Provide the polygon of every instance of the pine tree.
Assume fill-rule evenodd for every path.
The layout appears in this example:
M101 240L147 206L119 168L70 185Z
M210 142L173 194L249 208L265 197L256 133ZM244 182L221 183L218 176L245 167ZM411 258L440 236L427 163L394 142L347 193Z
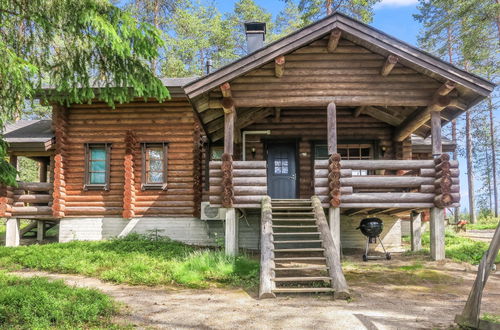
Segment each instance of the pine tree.
M105 0L32 0L28 1L0 0L0 48L2 52L0 59L0 127L22 112L25 100L32 100L40 94L42 99L68 104L85 102L96 97L95 87L99 87L99 98L112 106L117 102L126 102L135 97L155 97L162 100L170 96L160 80L153 75L147 63L158 56L158 49L162 44L159 32L148 23L139 22L128 13ZM15 184L15 170L5 161L6 145L0 140L0 183ZM41 89L44 84L55 87L56 93L49 93Z

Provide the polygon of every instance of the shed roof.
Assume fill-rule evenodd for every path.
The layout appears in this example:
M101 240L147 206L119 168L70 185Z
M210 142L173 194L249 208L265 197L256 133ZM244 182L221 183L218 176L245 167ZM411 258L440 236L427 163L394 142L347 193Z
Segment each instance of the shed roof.
M9 152L12 154L21 154L29 156L32 153L46 152L53 147L54 135L52 129L52 120L21 120L8 125L4 129L4 139L9 145Z

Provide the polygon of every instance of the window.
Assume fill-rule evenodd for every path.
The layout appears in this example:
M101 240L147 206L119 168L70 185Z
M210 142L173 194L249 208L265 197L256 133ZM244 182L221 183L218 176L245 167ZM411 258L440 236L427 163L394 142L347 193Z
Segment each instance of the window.
M110 152L111 144L105 143L98 143L94 144L85 144L85 181L84 190L109 190L110 161Z
M275 157L274 162L274 174L283 175L288 175L289 173L288 153L286 152L278 152Z
M166 189L167 177L167 151L168 145L165 143L146 143L142 145L142 189Z
M373 159L373 148L371 144L349 143L351 144L339 144L337 147L337 152L341 155L341 159L346 160L364 160ZM328 159L328 150L327 145L323 144L315 144L315 159ZM353 175L367 175L369 171L363 170L357 170L353 171Z

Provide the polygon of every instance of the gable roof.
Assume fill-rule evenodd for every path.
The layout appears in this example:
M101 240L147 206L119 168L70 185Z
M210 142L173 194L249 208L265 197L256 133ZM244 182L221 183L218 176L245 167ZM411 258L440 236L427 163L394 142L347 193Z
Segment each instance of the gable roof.
M398 56L400 63L421 73L442 81L451 80L480 95L477 101L470 104L475 103L492 92L496 85L488 80L467 72L455 66L413 46L397 39L379 30L351 18L343 14L337 12L299 30L225 66L210 74L185 84L184 89L189 98L192 99L220 85L259 67L264 64L274 60L277 56L284 55L306 45L315 40L325 36L336 28L342 30L342 37L348 39L384 56L391 54Z

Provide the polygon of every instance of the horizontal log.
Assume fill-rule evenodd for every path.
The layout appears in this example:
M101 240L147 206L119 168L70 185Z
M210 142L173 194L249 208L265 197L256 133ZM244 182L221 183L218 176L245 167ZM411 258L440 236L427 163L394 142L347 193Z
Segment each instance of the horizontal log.
M266 161L233 161L233 169L266 169L267 167ZM222 165L222 161L210 161L209 166L210 169L220 169Z
M458 185L452 185L446 192L452 193L453 196L453 193L459 193L460 191L460 186ZM442 189L438 186L439 187L435 188L435 194L438 195L443 193Z
M418 170L422 168L434 168L434 164L433 160L341 160L341 166L343 169L362 170ZM328 160L316 160L315 163L315 168L328 168Z
M123 208L119 207L66 207L65 209L66 215L84 215L82 216L89 215L97 215L116 214L120 214L123 210Z
M267 195L267 186L235 186L234 189L233 187L235 196L256 195ZM223 190L221 186L210 186L210 189L209 194L212 195L218 195L222 194Z
M351 195L342 196L341 199L342 203L406 203L432 203L434 199L435 195L434 193L354 193Z
M22 190L31 191L49 191L53 187L52 183L42 182L18 182L18 188Z
M30 215L39 215L37 214L44 215L51 214L52 212L52 208L47 206L27 206L23 207L12 207L12 214L15 216L22 216L23 214Z
M265 169L233 169L232 174L233 172L233 177L267 177L267 170ZM210 177L222 177L222 173L221 169L210 169L209 174Z
M25 194L21 195L15 195L13 199L17 202L30 203L48 203L52 198L52 196L47 194Z
M240 177L233 177L233 185L234 187L239 186L267 186L267 179L266 177L262 178L260 177L256 178ZM219 187L222 183L222 178L215 178L211 177L210 179L209 177L209 184L212 185L219 185Z
M234 203L233 206L234 208L245 209L260 209L261 207L261 203ZM213 207L217 207L221 208L222 207L221 203L210 203L210 206Z
M449 172L449 175L452 177L458 178L460 173L459 169L457 168L451 168L445 172ZM436 173L436 177L438 178L443 176L443 171L440 171Z
M329 171L326 167L325 169L315 169L314 171L314 175L315 179L322 178L327 178L329 173ZM350 169L341 169L340 173L341 177L352 177L352 170Z
M327 186L322 187L318 186L315 186L314 190L316 195L321 195L328 196L329 192L329 187ZM353 187L347 186L340 188L341 195L349 195L353 193Z
M392 208L413 209L426 208L430 208L434 207L434 203L347 203L341 202L340 208L360 208L358 209L367 208L388 208L386 209Z
M260 203L262 199L264 196L260 195L258 196L235 196L234 199L234 204L251 204ZM217 204L222 203L222 196L210 196L209 200L211 204Z
M429 185L434 183L434 178L415 177L397 176L354 176L351 178L341 178L341 186L351 186L354 188L418 188L421 184Z

